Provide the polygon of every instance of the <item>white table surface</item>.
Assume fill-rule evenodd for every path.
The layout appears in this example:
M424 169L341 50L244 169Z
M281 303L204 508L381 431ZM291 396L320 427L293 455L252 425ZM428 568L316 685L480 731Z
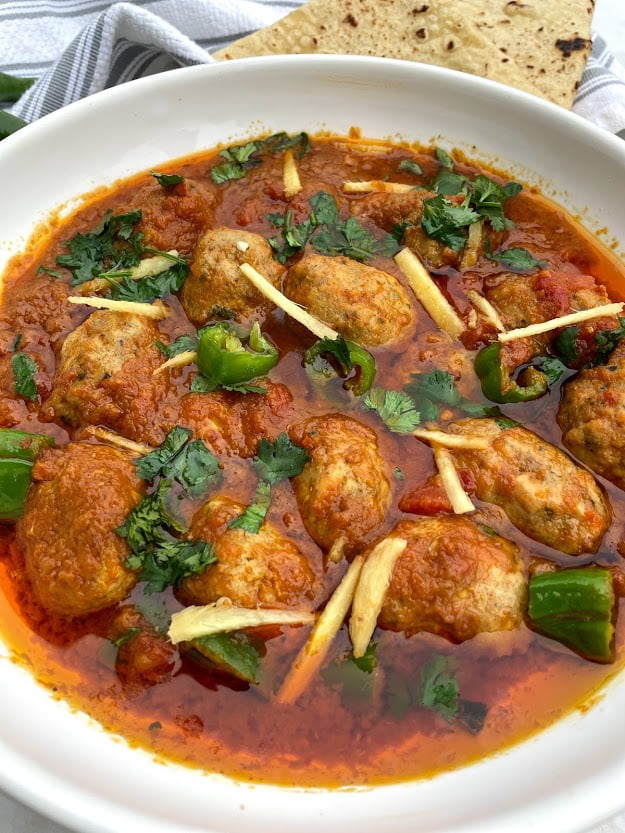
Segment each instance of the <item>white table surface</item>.
M17 802L0 791L0 833L74 833L63 826L59 825ZM597 0L593 26L607 42L613 54L625 65L625 0ZM591 833L625 833L625 814L594 829ZM118 831L118 833L132 833L132 831ZM536 833L550 833L537 830Z

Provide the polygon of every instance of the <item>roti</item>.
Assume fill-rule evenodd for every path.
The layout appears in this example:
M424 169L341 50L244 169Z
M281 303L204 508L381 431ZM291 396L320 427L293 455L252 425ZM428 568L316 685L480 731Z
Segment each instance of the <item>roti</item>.
M571 107L591 46L590 29L594 0L434 0L311 0L274 24L235 42L214 54L220 60L271 54L320 53L370 55L415 61L443 66L495 80L547 99L565 107Z

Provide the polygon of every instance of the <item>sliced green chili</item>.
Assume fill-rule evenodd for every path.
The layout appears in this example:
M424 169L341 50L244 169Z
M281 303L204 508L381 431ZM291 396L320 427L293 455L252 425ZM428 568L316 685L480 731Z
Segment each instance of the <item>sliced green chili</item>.
M531 625L538 632L562 643L587 659L605 663L614 661L614 647L613 642L614 630L613 617L615 602L612 574L605 568L590 567L565 569L532 577L529 584L529 605L528 612Z
M342 383L344 388L351 390L356 397L364 394L371 388L376 375L376 364L373 355L356 343L345 340L340 335L337 339L323 338L313 344L304 355L304 365L312 365L317 357L321 355L332 358L343 376L354 373Z
M15 521L22 513L26 496L32 477L32 466L37 455L43 447L54 445L54 440L49 435L33 434L11 429L0 429L0 521Z
M487 398L494 402L501 403L510 403L525 402L538 398L548 391L548 378L546 374L536 368L531 366L524 370L522 375L525 384L519 385L510 375L509 370L501 363L501 346L497 341L483 348L477 355L474 364L475 371L481 383L482 391Z
M198 369L208 384L207 389L211 388L235 386L265 374L277 364L279 356L278 350L261 332L257 321L253 326L247 338L241 339L236 333L234 326L229 322L220 322L200 330L196 361Z

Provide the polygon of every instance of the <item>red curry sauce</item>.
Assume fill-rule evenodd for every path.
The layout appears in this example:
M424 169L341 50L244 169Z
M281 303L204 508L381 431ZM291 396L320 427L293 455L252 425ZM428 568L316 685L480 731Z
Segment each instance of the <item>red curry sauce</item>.
M146 596L141 584L117 607L70 621L47 614L33 597L13 530L3 529L0 583L5 599L0 623L3 637L39 680L58 696L97 719L105 728L168 759L256 781L322 786L387 782L423 776L470 762L530 735L587 701L622 662L623 622L617 626L617 667L593 664L522 626L515 631L483 635L456 646L441 636L375 631L378 665L360 696L351 699L327 674L320 673L294 706L277 706L272 696L307 636L308 627L264 630L260 685L251 687L211 673L174 650L162 659L167 671L155 680L120 673L119 649L107 636L120 607L134 605L157 630L166 631L171 612L181 607L171 591ZM40 409L52 389L57 358L64 337L90 314L88 307L69 307L58 284L66 281L36 272L41 263L55 270L55 258L66 251L64 241L97 225L107 208L118 214L139 203L150 177L146 173L97 195L57 228L34 259L24 256L6 275L3 305L0 426L51 433L61 448L77 431L41 417ZM239 179L217 186L209 176L215 153L173 163L167 169L201 185L213 198L211 225L245 229L271 238L277 231L266 215L293 207L303 212L308 197L320 189L332 194L343 211L364 195L345 196L340 187L344 180L388 180L415 183L414 174L397 172L400 160L417 160L427 183L439 168L431 153L398 145L379 154L359 150L356 142L319 139L297 164L306 191L289 203L282 192L282 155L269 156ZM393 501L380 535L409 514L398 507L403 499L435 473L431 450L410 436L392 433L335 379L316 389L302 363L303 352L315 339L277 310L263 326L282 356L270 379L288 386L293 398L291 422L329 411L347 413L374 430L393 479ZM507 246L525 246L556 271L589 274L608 286L612 298L625 297L625 268L561 210L530 188L506 202L506 214L516 225L507 232ZM475 345L449 342L419 307L417 328L400 346L373 349L377 366L376 384L401 390L410 374L441 368L453 372L463 396L485 402L471 368ZM453 659L463 699L487 705L487 718L477 734L425 708L405 705L406 683L434 652ZM525 559L546 558L562 567L590 563L618 568L623 493L603 480L616 517L598 553L572 558L522 536L498 508L476 500L478 520L521 546ZM347 568L346 561L331 565L304 529L289 480L274 486L269 518L307 556L317 578L313 606L321 608ZM25 348L38 362L39 402L30 403L14 394L7 362L11 342L22 330L31 333ZM445 267L432 271L461 316L470 313L465 291L502 268L484 256L467 272ZM557 386L546 397L501 410L558 446L560 437L555 418L558 403ZM224 459L222 491L248 504L256 482L249 460ZM172 314L157 325L165 343L194 330L175 295L165 297ZM144 392L141 407L151 412L147 424L156 430L170 419L171 398L149 401ZM174 399L187 393L193 367L170 373ZM345 628L332 646L326 666L350 652ZM379 257L371 263L406 282L392 258ZM191 205L180 209L182 228L169 226L166 235L186 234L185 215L197 210ZM152 224L176 223L170 212L152 209ZM455 170L473 177L480 171L465 160L456 161ZM40 321L44 307L47 333L32 321ZM192 238L180 247L192 249Z

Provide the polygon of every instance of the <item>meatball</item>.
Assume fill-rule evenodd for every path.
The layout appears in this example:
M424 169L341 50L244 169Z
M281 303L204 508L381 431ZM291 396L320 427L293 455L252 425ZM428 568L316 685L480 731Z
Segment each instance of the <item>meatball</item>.
M208 393L191 393L183 397L180 403L179 422L192 430L197 437L205 441L216 453L233 454L246 458L254 456L260 439L264 437L273 440L285 430L292 413L292 395L285 385L273 383L266 379L257 379L254 383L266 389L266 394L251 393L243 394L233 391L218 390Z
M119 450L104 446L74 443L62 450L48 449L41 452L33 468L33 485L30 490L23 515L17 526L18 540L24 552L26 572L38 601L47 612L63 617L78 617L106 608L124 599L136 584L136 575L125 567L125 560L130 554L127 543L115 532L141 498L140 484L130 457Z
M406 290L394 276L346 257L331 257L309 254L289 269L284 286L284 292L290 299L303 306L312 314L334 328L343 336L366 346L382 345L399 340L413 321L413 309Z
M143 215L136 229L143 233L146 245L162 251L176 250L182 255L190 254L200 236L212 220L214 197L203 185L186 178L176 186L162 187L155 181L151 181L138 191L129 209L140 209Z
M509 329L518 328L545 321L577 311L593 308L608 303L609 299L605 287L597 284L593 276L544 270L533 276L525 276L503 273L485 284L485 295L498 311L504 323ZM504 346L502 352L503 360L507 366L513 369L546 351L556 335L557 330L530 338L517 340ZM581 361L588 361L594 352L594 333L607 328L611 329L619 323L614 317L593 319L580 325L576 340Z
M397 560L378 620L378 625L382 628L410 633L425 631L441 635L458 642L473 638L477 633L510 630L521 626L527 598L526 571L515 544L497 535L485 532L474 522L463 516L402 520L388 535L408 541L407 547Z
M191 263L190 272L180 293L180 299L189 319L197 325L201 325L212 319L223 317L226 313L239 321L263 320L274 305L262 295L240 271L239 265L246 262L250 264L277 288L284 268L274 259L271 248L263 237L255 233L223 227L207 230L198 242Z
M125 605L116 612L106 631L106 638L118 645L115 666L117 675L125 685L140 689L163 682L170 678L174 669L176 658L176 649L168 639L154 628L133 605Z
M42 271L12 284L8 281L2 296L3 308L3 319L9 323L14 332L22 332L25 328L34 327L41 328L53 341L72 328L72 314L78 312L67 301L67 297L71 294L69 286L61 280Z
M489 444L486 450L456 449L453 454L459 466L468 470L474 481L478 498L501 507L514 525L526 535L559 551L573 555L589 552L596 552L611 521L611 507L591 474L577 465L562 451L521 426L502 427L493 419L467 419L450 424L450 430L454 433L486 438Z
M77 427L87 424L101 424L118 431L131 439L157 445L161 443L168 429L173 427L174 414L167 414L167 400L171 392L168 374L151 375L162 362L162 357L154 343L160 336L153 321L143 316L107 311L97 311L92 314L66 338L60 353L60 360L51 395L45 404L43 412L51 420L58 419L67 425Z
M557 422L562 430L564 443L579 459L593 470L625 490L625 344L620 344L610 356L606 365L585 369L564 386L562 398L557 415Z
M262 607L292 607L313 596L315 576L307 560L294 544L286 538L270 523L265 520L258 533L254 534L239 528L228 528L228 524L244 511L244 506L227 497L219 496L207 502L193 518L189 535L209 541L214 544L217 562L200 573L190 575L183 580L176 592L177 597L185 604L209 604L225 596L238 605L249 608Z
M304 525L315 542L327 551L339 540L343 538L344 550L348 553L362 544L364 539L383 522L391 500L391 488L384 461L379 452L376 434L371 429L355 420L338 413L311 418L290 431L292 440L306 449L311 458L300 474L293 478L292 484Z

